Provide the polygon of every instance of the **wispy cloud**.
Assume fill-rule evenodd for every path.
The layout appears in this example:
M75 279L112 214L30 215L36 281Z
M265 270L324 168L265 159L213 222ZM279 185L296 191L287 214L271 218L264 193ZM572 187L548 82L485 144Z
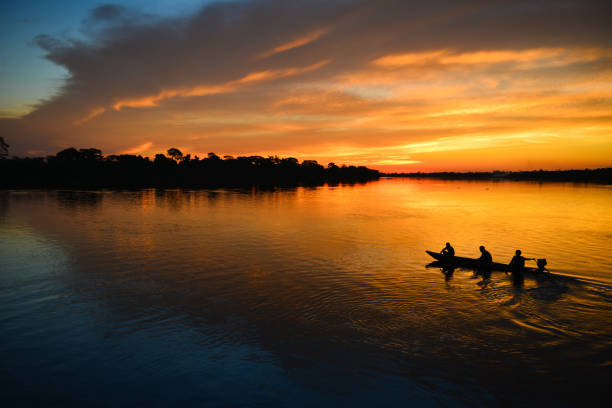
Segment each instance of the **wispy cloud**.
M149 141L142 144L124 150L119 153L124 154L145 154L149 152L153 145L153 143Z
M112 107L116 110L120 110L124 107L140 108L157 106L159 102L167 99L183 97L192 97L210 95L233 92L237 91L240 87L256 83L278 79L301 74L316 70L328 64L331 60L323 60L305 67L268 70L250 73L241 78L218 85L199 85L189 88L183 88L164 90L156 94L136 98L119 100L114 103Z
M79 126L92 119L103 114L106 110L106 108L100 107L99 108L95 108L90 111L87 115L81 118L74 121L74 125Z
M395 54L389 55L375 59L371 64L385 68L396 68L419 65L428 65L429 70L436 65L444 66L453 65L487 65L507 63L519 64L521 68L529 68L555 66L560 66L578 63L586 63L612 57L612 48L588 48L537 48L517 50L506 49L486 50L471 52L458 52L446 49L415 53Z
M267 58L267 57L306 45L318 39L328 32L328 29L318 29L306 35L277 46L272 49L261 54L258 58Z

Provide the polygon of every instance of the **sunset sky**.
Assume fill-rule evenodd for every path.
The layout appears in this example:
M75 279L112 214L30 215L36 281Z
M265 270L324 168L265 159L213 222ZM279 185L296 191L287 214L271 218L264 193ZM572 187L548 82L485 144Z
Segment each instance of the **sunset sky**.
M9 143L11 155L45 156L70 147L100 147L104 154L128 153L152 156L171 147L202 156L212 151L220 155L275 155L317 160L321 163L358 164L386 171L563 169L612 166L612 7L608 1L536 1L264 0L259 1L133 0L110 5L95 1L28 1L3 3L0 15L0 135Z

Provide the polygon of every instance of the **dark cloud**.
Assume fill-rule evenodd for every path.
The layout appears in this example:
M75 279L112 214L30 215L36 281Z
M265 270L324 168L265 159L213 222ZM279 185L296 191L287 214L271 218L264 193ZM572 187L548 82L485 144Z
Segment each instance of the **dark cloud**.
M107 4L105 5L99 6L91 10L91 20L99 20L103 21L114 20L119 18L127 13L127 8L119 5L111 4Z
M307 65L322 59L332 58L336 69L351 69L373 58L387 53L436 48L477 49L484 47L515 48L577 43L609 45L611 30L603 3L591 2L547 2L470 2L440 1L418 2L385 0L367 1L333 1L268 0L234 3L219 3L208 6L190 18L159 20L154 24L142 15L114 5L99 6L91 12L92 18L103 20L121 20L120 24L94 38L86 45L80 42L66 44L47 36L39 36L35 42L48 52L47 59L66 68L72 75L67 95L75 88L85 91L99 103L104 103L110 98L127 97L157 90L163 87L230 81L253 71ZM322 27L330 27L329 33L311 44L275 55L265 60L253 61L254 56Z
M57 53L62 47L66 43L63 41L46 34L40 34L32 39L32 44L39 47L45 51L50 53L55 52ZM49 53L48 58L51 57Z

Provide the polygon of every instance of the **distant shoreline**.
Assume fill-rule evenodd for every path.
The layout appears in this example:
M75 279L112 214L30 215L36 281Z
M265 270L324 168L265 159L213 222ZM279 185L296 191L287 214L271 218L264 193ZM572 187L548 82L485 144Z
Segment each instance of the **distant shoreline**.
M554 182L572 182L606 184L612 184L612 167L604 168L576 170L554 170L518 171L506 172L502 171L482 172L424 172L402 173L381 173L381 177L412 178L422 178L452 180L496 180Z

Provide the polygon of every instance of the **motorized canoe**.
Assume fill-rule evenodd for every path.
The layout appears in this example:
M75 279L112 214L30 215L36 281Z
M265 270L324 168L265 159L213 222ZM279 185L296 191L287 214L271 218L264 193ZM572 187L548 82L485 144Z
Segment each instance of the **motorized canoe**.
M437 260L435 263L440 265L433 265L431 266L452 267L462 267L476 269L483 269L508 272L512 271L509 265L495 262L489 264L485 264L477 259L454 256L451 257L440 253L427 250L426 253L430 255L433 258ZM531 267L525 267L524 272L539 273L541 270Z

